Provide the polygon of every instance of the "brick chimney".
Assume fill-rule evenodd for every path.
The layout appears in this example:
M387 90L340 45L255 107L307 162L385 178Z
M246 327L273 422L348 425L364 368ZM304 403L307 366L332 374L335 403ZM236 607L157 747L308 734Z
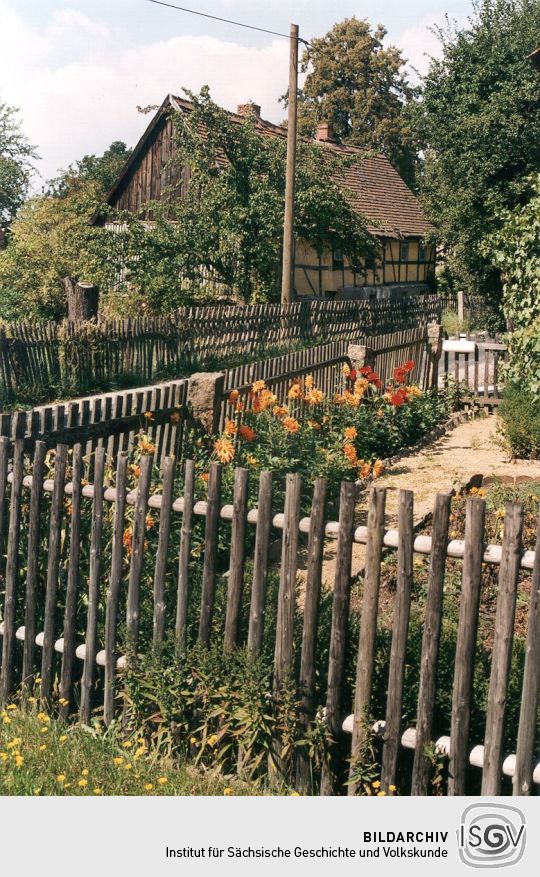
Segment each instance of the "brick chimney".
M260 119L261 115L261 106L258 105L251 101L247 103L238 105L237 108L237 115L247 118L254 116L253 117Z
M334 142L334 134L332 125L328 122L318 122L316 129L315 140L321 142Z

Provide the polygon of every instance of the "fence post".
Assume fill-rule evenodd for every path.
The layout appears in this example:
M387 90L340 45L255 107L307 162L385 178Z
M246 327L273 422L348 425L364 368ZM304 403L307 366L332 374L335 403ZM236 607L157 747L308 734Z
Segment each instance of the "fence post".
M347 357L351 360L353 367L357 370L365 366L368 366L373 369L375 365L376 351L372 348L368 346L359 344L349 344L347 351Z
M223 395L225 375L222 373L202 372L193 374L189 379L188 394L188 404L192 417L206 432L213 434L217 432L219 428L220 413Z
M464 292L465 291L461 290L457 292L457 299L458 319L460 323L463 323L465 315L465 309L464 305L465 303L464 296Z
M429 323L427 327L427 343L430 368L428 371L427 384L427 388L436 388L438 384L438 373L439 363L442 352L442 325L438 323Z

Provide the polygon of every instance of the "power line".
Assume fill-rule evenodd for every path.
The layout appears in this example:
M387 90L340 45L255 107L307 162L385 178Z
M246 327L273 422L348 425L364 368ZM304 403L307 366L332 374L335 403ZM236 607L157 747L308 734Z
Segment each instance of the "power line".
M224 18L214 15L190 9L160 0L145 0L148 2L158 5L192 14L209 19L252 30L288 39L290 39L289 35L252 25ZM309 46L309 43L305 40L299 37L297 41Z

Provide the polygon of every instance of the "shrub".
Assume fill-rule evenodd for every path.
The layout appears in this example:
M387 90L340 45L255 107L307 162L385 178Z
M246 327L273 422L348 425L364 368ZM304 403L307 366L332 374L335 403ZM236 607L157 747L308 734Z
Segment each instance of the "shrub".
M511 385L506 388L504 397L499 408L499 412L501 420L501 432L504 440L511 452L513 457L538 459L540 455L540 409L537 399L532 392L524 387Z

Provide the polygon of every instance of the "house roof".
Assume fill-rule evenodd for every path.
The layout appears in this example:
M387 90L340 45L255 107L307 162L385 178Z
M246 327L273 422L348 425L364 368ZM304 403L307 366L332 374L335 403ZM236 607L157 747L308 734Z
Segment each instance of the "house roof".
M421 204L386 157L374 154L362 148L338 144L331 141L309 140L315 145L346 157L358 156L358 161L350 163L343 171L343 178L337 181L344 185L356 209L370 220L369 230L375 235L394 238L421 237L434 230L434 226L426 219ZM122 190L124 184L146 150L153 137L171 110L187 113L193 111L193 103L173 95L168 95L137 144L108 195L108 202L113 203ZM256 116L256 126L263 136L286 137L286 129ZM246 117L230 112L229 116L234 121L242 122Z

